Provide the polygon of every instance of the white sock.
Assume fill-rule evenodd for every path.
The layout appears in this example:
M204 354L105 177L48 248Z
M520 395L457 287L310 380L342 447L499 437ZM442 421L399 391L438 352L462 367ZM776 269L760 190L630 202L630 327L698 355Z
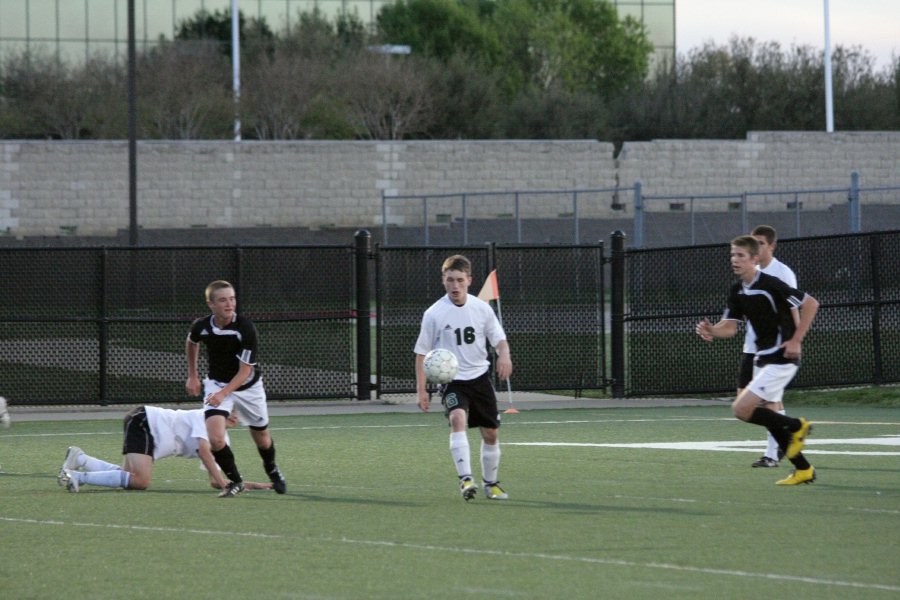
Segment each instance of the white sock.
M109 463L100 459L85 454L81 454L78 461L78 467L82 468L86 471L102 471L121 470L120 466L115 464Z
M457 472L460 477L471 475L470 449L467 433L463 432L452 432L450 435L450 450Z
M115 470L84 472L72 472L71 476L81 484L87 484L113 488L120 488L127 489L130 481L130 473L119 468Z
M765 456L773 460L778 460L778 451L779 447L777 442L771 433L767 433L767 448L765 454ZM782 409L783 410L775 411L782 415L786 415L786 411Z
M481 458L483 481L487 483L494 483L498 481L498 474L501 452L499 443L492 445L488 445L482 439L481 450Z

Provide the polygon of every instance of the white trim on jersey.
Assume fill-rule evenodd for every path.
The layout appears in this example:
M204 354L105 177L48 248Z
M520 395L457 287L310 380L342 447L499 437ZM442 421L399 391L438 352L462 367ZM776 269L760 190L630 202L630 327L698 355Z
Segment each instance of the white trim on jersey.
M797 287L797 278L794 272L784 263L773 257L771 262L764 268L757 267L759 271L776 277L784 282L789 286L796 289ZM758 349L756 345L756 335L749 321L745 322L745 338L742 353L755 354Z

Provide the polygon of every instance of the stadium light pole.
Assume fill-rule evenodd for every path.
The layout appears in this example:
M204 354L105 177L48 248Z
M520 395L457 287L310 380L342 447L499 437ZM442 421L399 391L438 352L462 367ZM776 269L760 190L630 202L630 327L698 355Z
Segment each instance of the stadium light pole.
M127 47L127 118L128 140L128 167L129 189L129 242L131 246L137 246L139 242L138 231L137 196L137 165L136 126L136 85L135 81L136 73L135 9L134 0L128 0L127 9L127 30L128 34Z
M233 88L235 107L234 136L234 141L241 141L241 132L240 109L239 105L240 99L240 26L239 19L238 0L231 0L231 30L232 52L233 74Z
M834 130L833 103L832 78L832 72L830 38L829 0L823 0L824 4L824 59L826 107L826 131L831 134Z

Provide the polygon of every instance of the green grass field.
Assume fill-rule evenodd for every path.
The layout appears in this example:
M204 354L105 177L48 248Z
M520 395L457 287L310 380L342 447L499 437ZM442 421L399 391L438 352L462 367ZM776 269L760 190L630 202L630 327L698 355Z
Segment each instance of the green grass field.
M764 445L764 430L732 420L727 407L531 410L504 417L501 477L511 497L508 501L462 500L457 492L445 421L440 414L371 414L274 418L272 424L280 464L290 484L287 496L254 490L232 500L217 500L197 462L171 458L158 462L150 491L134 492L86 487L74 495L57 486L55 475L68 445L78 445L91 454L117 462L122 444L118 420L17 422L0 433L0 591L3 598L218 598L226 596L317 599L604 598L653 599L792 598L898 598L900 587L900 416L894 407L808 406L801 412L817 424L807 450L820 478L815 484L793 487L773 485L790 470L786 461L777 469L750 469ZM245 431L231 433L236 455L247 480L263 478L260 462ZM475 434L470 432L476 475L480 472Z

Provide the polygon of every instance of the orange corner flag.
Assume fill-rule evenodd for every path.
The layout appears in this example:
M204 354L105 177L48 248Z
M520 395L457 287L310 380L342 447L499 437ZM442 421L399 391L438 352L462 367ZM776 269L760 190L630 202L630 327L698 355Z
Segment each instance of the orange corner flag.
M496 268L488 276L482 288L477 297L486 302L493 300L499 299L500 297L497 279Z

